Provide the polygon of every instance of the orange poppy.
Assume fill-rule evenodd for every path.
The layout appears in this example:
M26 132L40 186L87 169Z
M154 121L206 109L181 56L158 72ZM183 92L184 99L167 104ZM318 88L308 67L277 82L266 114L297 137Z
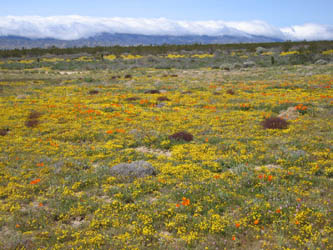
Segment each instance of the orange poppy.
M186 206L190 205L190 199L188 199L184 197L182 198L183 202L182 200L182 205Z
M38 178L38 179L33 180L29 183L32 184L36 184L42 180Z

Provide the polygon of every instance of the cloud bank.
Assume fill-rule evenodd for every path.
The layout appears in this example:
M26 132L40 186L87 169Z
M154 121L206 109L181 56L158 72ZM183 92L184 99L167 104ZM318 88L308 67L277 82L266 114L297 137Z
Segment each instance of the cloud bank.
M149 19L143 18L121 18L117 17L111 18L104 18L80 16L72 15L74 16L53 16L49 17L31 16L12 16L0 17L0 36L12 35L33 38L53 38L67 40L72 40L82 38L86 38L102 32L153 35L209 35L214 36L225 35L248 36L255 35L294 40L333 40L333 25L307 24L281 28L275 27L265 22L256 20L245 22L209 21L181 21L171 20L164 18Z

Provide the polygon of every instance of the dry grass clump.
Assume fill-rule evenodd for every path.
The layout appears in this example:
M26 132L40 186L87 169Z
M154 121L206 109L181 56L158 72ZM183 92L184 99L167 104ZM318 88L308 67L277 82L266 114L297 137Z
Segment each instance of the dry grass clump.
M171 100L167 97L165 96L161 96L156 99L159 101L169 101Z
M167 75L169 74L163 74L162 77L178 77L178 75L176 74Z
M4 136L11 130L8 128L2 128L4 129L0 129L0 136Z
M132 75L131 74L127 74L123 77L127 79L132 78Z
M169 136L170 141L172 138L172 140L181 141L181 140L186 141L188 142L193 140L193 135L185 131L182 131L175 133Z
M143 93L147 94L158 94L161 92L158 90L148 90Z
M226 92L227 94L234 95L235 94L234 90L230 89L229 88Z
M285 119L278 117L268 117L270 118L266 118L262 123L262 126L266 129L287 129L288 127L288 123Z

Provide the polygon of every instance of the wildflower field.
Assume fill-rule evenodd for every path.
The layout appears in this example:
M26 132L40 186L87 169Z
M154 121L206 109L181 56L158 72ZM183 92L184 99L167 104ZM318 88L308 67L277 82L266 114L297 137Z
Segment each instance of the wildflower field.
M48 68L0 69L0 249L333 249L333 243L333 153L333 64L324 65L257 67L227 71L209 68L189 69L172 69L134 68L125 70L99 69L66 72ZM113 175L110 171L116 164L140 161L148 161L157 173L140 178ZM135 56L124 56L124 60L132 60ZM49 63L66 62L59 59Z

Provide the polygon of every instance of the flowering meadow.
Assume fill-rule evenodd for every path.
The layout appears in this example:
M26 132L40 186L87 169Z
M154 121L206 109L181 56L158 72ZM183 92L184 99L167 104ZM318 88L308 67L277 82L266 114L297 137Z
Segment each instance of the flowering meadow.
M18 69L0 69L0 249L240 249L333 249L333 88L333 64L324 65L257 67L227 71L209 68L189 69L170 69L136 68L120 70L106 69L85 69L67 72L48 68ZM120 163L131 163L139 160L148 162L156 169L156 175L139 178L110 175L110 169ZM264 120L272 118L284 120L283 127L268 126ZM188 135L189 140L177 139L173 134L182 132ZM138 57L126 55L124 61ZM66 60L48 59L51 63ZM106 60L115 59L110 55Z

